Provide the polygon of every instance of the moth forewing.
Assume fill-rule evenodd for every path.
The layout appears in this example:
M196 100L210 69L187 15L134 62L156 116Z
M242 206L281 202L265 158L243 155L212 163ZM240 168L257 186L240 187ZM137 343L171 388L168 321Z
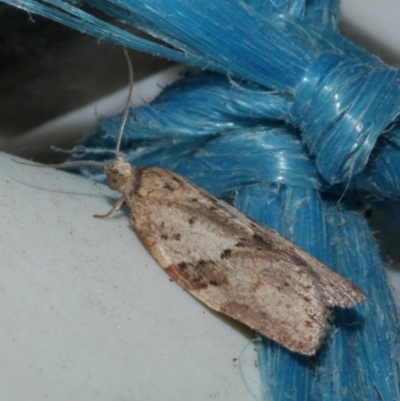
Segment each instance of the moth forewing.
M308 355L314 354L321 344L328 327L328 317L332 306L350 307L364 300L365 296L362 291L311 256L273 231L258 224L226 203L217 199L182 177L167 170L156 168L131 169L128 175L126 163L120 159L105 171L109 175L121 172L119 189L131 210L130 219L147 249L172 278L197 298L212 308L242 322L262 334L278 342L292 351Z

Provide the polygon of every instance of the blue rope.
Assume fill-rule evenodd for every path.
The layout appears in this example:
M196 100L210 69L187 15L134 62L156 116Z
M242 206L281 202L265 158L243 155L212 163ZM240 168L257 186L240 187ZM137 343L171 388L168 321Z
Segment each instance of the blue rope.
M276 91L283 96L291 94L292 111L285 116L285 121L297 124L320 173L331 184L347 182L364 170L378 138L396 120L399 113L400 82L398 70L386 68L380 61L336 32L338 2L331 0L324 5L322 1L283 1L267 2L254 1L254 5L236 0L223 0L205 3L199 0L175 0L167 2L163 0L87 0L83 2L129 23L158 38L173 48L159 45L131 34L98 19L67 2L60 0L38 2L30 0L1 0L46 16L86 33L159 56L249 80ZM390 160L392 164L399 164L397 157Z
M159 45L137 37L98 19L69 3L61 1L2 0L59 21L83 32L157 55L212 71L190 76L169 87L151 104L130 111L121 151L124 158L136 166L157 165L172 169L213 193L232 202L236 207L285 236L355 283L368 294L368 301L351 310L335 310L335 317L326 342L314 358L306 358L292 353L266 339L262 340L259 356L265 399L288 400L399 400L399 379L398 318L375 243L356 201L361 199L385 210L399 220L400 212L396 199L400 191L398 112L400 93L398 71L384 66L380 61L338 34L338 0L284 0L271 2L258 0L205 2L198 0L87 0L83 2L155 36L170 46ZM74 159L113 161L115 141L121 117L101 121L95 134L74 150ZM104 180L104 174L85 166L80 172L93 179Z

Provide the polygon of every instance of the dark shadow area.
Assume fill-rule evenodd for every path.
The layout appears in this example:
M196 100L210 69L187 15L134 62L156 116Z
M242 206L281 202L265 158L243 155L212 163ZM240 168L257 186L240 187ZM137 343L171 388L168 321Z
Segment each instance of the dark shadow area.
M0 138L10 139L55 118L127 86L128 80L126 61L120 48L111 43L94 38L36 15L30 14L23 10L0 3ZM171 62L134 51L129 51L134 68L135 80L137 81L172 65Z

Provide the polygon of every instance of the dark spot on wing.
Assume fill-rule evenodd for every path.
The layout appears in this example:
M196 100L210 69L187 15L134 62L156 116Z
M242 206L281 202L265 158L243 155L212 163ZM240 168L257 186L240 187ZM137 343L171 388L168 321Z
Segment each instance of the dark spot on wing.
M197 219L196 217L190 217L188 221L189 225L193 225L195 223Z
M215 265L215 262L211 260L200 260L196 263L180 262L175 269L172 265L166 269L168 272L175 271L177 276L176 280L183 283L184 287L189 289L198 290L206 289L209 285L214 287L226 284L228 280L225 272Z
M195 203L193 202L198 202L198 199L196 198L192 198L188 201Z
M220 256L222 259L226 259L230 258L231 254L232 254L232 250L228 249L227 249L223 250L223 251Z
M202 276L198 275L200 276L192 277L191 281L192 287L193 288L198 290L202 289L206 289L208 287L208 283L204 280Z
M186 262L182 262L178 264L178 268L181 270L183 270L187 269L188 266Z
M218 209L218 207L212 206L210 206L209 209L211 211L217 211Z
M161 234L160 238L161 236L161 239L165 240L169 240L167 239L169 238L167 234Z
M245 238L239 238L239 241L234 245L237 247L243 247L248 246L248 240Z
M167 183L165 184L164 184L163 188L167 190L171 191L174 189Z
M175 234L174 233L173 238L174 240L179 241L181 240L181 234L179 233Z

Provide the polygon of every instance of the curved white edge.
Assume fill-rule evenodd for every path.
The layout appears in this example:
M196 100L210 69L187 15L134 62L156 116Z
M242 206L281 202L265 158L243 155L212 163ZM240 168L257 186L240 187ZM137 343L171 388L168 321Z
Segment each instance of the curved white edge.
M260 383L253 344L248 344L256 335L241 325L214 313L169 279L144 248L127 218L127 210L119 211L107 220L93 219L93 214L107 212L119 195L106 187L65 172L17 164L6 154L0 152L0 191L2 222L0 229L1 276L0 353L0 400L55 400L59 401L128 400L202 401L206 399L233 401L254 400L249 389L259 398ZM245 348L243 357L238 359Z
M400 26L399 22L400 8L400 2L395 0L341 0L341 32L350 39L366 48L368 50L381 58L386 62L393 65L399 65L400 61Z
M10 153L25 157L33 157L37 154L47 153L47 149L52 146L68 149L83 137L90 134L95 128L97 123L100 119L112 116L121 113L127 101L129 86L122 89L85 106L57 118L26 132L15 140L4 145L3 149ZM182 77L184 73L193 69L186 66L177 65L150 76L140 81L134 83L130 104L136 106L142 105L148 103L152 100L167 86Z

